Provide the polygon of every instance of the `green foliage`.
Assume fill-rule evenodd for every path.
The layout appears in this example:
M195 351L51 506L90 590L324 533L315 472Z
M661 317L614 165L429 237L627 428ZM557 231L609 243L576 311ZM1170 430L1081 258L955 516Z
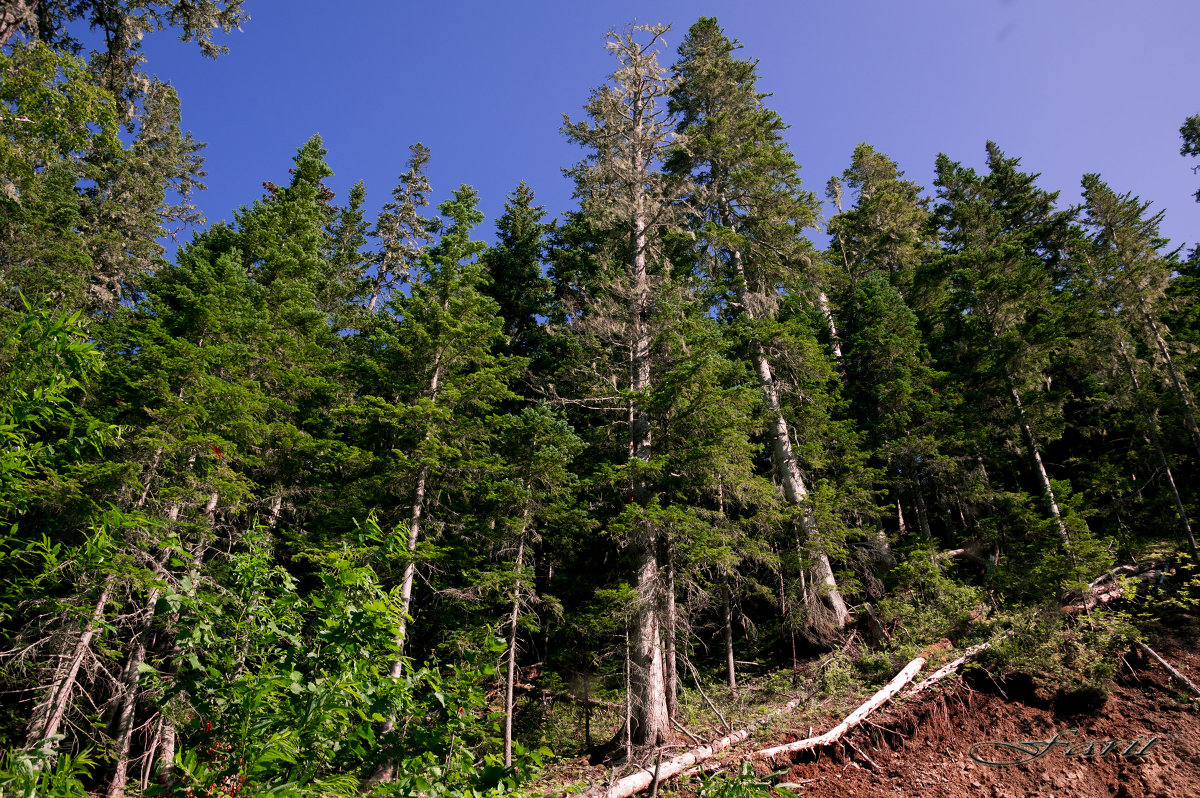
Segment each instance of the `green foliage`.
M55 752L56 740L46 740L41 748L33 750L12 749L0 755L0 798L87 798L90 794L84 784L97 765L95 757L87 751L73 755Z
M1108 694L1117 670L1119 658L1138 634L1127 613L1100 608L1077 618L1054 612L1037 613L1014 625L1014 633L999 643L980 660L979 667L1004 674L1013 673L1030 676L1036 688L1061 695L1085 692Z
M962 638L988 605L987 596L981 588L966 583L948 574L944 568L945 560L939 559L936 551L923 547L914 549L888 573L888 593L879 603L880 620L891 635L891 645L904 656L909 656L943 637Z
M775 782L785 771L779 771L761 776L756 773L752 763L744 760L737 772L720 770L712 774L703 775L698 778L694 794L698 798L772 798L776 796L790 797L798 794L792 790L800 785L781 784ZM689 785L682 788L688 789Z
M10 518L24 509L29 495L29 482L40 470L53 468L55 463L80 458L87 450L95 450L114 434L113 428L78 418L75 412L75 402L81 391L101 368L102 359L94 344L87 339L81 313L56 313L44 308L34 309L23 297L25 316L8 333L0 347L0 368L6 375L0 390L0 519Z
M1188 117L1180 129L1180 134L1183 141L1180 151L1180 155L1196 157L1200 156L1200 114ZM1200 203L1200 190L1196 191L1195 197ZM1197 167L1193 167L1194 172Z
M111 95L94 84L83 61L71 55L55 51L42 42L26 46L18 46L8 53L0 53L0 106L5 111L0 118L0 203L20 205L23 193L40 172L66 160L79 161L84 154L120 147L117 139L118 117Z
M288 573L273 562L266 539L252 535L230 563L219 594L199 588L163 596L164 608L180 614L179 673L157 673L168 709L181 728L178 794L211 795L222 785L236 783L240 794L353 792L375 764L395 757L400 764L397 781L380 789L388 794L457 794L514 784L520 773L495 766L496 729L478 682L492 671L471 655L452 667L416 666L405 659L399 678L387 675L395 656L395 630L401 610L397 592L385 592L360 551L327 552L318 559L319 587L302 592ZM390 716L397 717L396 729L381 737L377 726ZM474 767L482 755L485 769Z

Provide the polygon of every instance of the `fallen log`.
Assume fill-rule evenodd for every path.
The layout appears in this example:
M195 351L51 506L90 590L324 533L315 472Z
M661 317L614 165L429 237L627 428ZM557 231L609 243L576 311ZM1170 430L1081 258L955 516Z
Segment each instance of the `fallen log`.
M608 785L601 783L595 784L583 794L583 798L628 798L654 784L668 780L710 758L718 752L744 741L755 730L764 724L796 707L802 699L798 697L748 726L711 743L697 746L666 762L659 762L653 767L643 768Z
M1165 659L1143 642L1135 640L1134 643L1137 648L1147 654L1162 666L1173 679L1185 686L1196 696L1200 698L1200 689L1189 679L1179 671L1169 664Z
M822 748L838 741L874 711L893 697L906 685L910 683L926 662L925 657L918 657L912 661L881 690L860 706L835 727L824 734L798 741L753 752L747 756L757 759L772 759L780 755L818 748Z
M707 745L698 746L667 762L660 762L653 768L644 768L609 785L595 784L583 794L583 798L628 798L654 784L660 783L693 768L723 750L743 741L759 726L795 707L801 700L796 699L748 726ZM837 726L822 735L804 740L746 754L739 758L769 758L781 754L825 746L837 741L860 723L877 708L885 703L914 678L927 661L923 656L912 661L881 690L860 706Z
M1126 577L1140 582L1139 593L1156 583L1160 583L1167 573L1164 563L1148 562L1135 565L1124 565L1116 567L1094 579L1083 592L1076 590L1068 592L1063 598L1063 612L1071 616L1086 612L1124 596L1124 584L1120 577Z
M996 640L975 645L968 649L958 658L944 665L924 680L908 689L903 697L910 698L925 690L958 670L969 661L1012 634L1012 630L1008 630Z

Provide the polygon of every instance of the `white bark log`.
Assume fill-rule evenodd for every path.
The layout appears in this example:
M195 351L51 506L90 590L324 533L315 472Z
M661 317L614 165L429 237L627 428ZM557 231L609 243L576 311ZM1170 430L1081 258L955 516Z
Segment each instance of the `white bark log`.
M657 765L659 783L675 776L708 759L719 752L744 741L757 728L796 707L803 700L798 698L791 701L743 729L734 732L713 742L694 747L678 757ZM595 784L583 794L583 798L627 798L649 787L654 780L655 766L640 770L609 785Z
M993 647L996 641L989 641L969 648L958 658L944 665L923 681L909 688L904 694L904 698L910 698L925 690L959 670L965 664L987 650ZM1012 632L1006 632L1001 638L1007 637Z
M1173 678L1178 682L1186 687L1198 698L1200 698L1200 688L1183 674L1172 666L1156 652L1147 645L1140 641L1134 641L1135 646L1148 655L1161 665L1168 673Z
M801 751L824 747L834 743L859 724L869 715L889 700L914 678L927 661L924 657L918 657L912 661L884 687L832 729L822 735L758 751L750 755L752 758L771 759L780 755L791 754Z
M709 744L695 747L680 756L652 767L642 769L609 785L595 784L583 794L583 798L627 798L647 788L656 781L655 774L657 769L657 781L661 782L680 774L720 752L745 740L756 728L795 707L801 700L796 699L749 726ZM852 713L837 726L820 736L747 754L740 758L770 758L783 754L825 746L835 742L860 723L872 712L892 697L905 685L910 682L925 663L925 658L919 657L908 664L891 682Z

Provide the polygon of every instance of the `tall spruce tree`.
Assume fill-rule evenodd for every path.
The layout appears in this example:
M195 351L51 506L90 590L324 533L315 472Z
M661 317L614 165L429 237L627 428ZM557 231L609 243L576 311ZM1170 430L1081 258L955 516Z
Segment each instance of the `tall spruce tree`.
M545 211L541 206L535 205L533 191L522 182L507 199L503 213L496 222L497 242L483 257L491 280L483 290L497 302L505 324L506 348L509 353L525 357L533 356L537 352L541 322L549 313L551 282L542 274L542 265L545 259L547 225L544 221Z
M453 516L455 507L470 509L470 501L454 504L451 500L472 490L485 491L483 476L499 467L489 443L498 432L490 418L500 404L516 398L508 386L524 362L495 353L504 325L495 302L482 291L487 275L480 257L487 247L470 236L483 217L477 208L477 194L465 185L438 207L444 221L438 242L417 255L409 295L394 294L362 340L356 343L357 397L341 410L358 444L376 460L366 486L375 489L381 517L394 525L394 538L387 546L400 554L400 620L395 631L395 657L391 673L398 680L404 673L418 562L430 519L447 532L459 527ZM395 772L396 762L386 762L372 775L372 782L391 779ZM395 717L384 724L385 735L394 732Z
M840 207L847 187L854 204L830 219L831 246L830 261L846 270L836 281L836 304L842 309L845 387L855 419L868 437L868 447L880 461L890 487L889 504L897 508L897 526L903 526L903 507L906 503L924 538L933 537L928 499L936 492L938 477L949 469L938 443L948 418L944 377L934 370L913 310L909 305L915 272L936 253L927 204L918 185L906 179L891 159L864 143L854 150L850 167L839 178L831 179L828 192Z
M1178 421L1170 431L1187 430L1192 450L1200 454L1200 433L1197 429L1193 396L1175 356L1176 345L1163 317L1170 303L1167 292L1177 262L1173 253L1161 252L1167 242L1158 234L1163 212L1148 214L1150 204L1129 193L1118 195L1095 174L1083 176L1084 221L1092 230L1090 245L1071 261L1090 300L1095 334L1088 343L1108 354L1099 372L1115 371L1123 384L1114 393L1127 395L1132 410L1142 416L1143 426L1172 496L1179 530L1195 556L1197 546L1188 518L1186 494L1181 492L1160 427L1160 412L1165 409Z
M670 107L678 113L681 144L673 153L669 165L674 173L691 177L696 187L688 202L692 228L709 250L710 279L715 302L732 333L740 338L760 385L767 407L768 436L775 470L787 501L797 508L802 545L811 561L828 623L840 628L850 619L830 562L829 542L823 538L810 498L810 490L793 446L793 431L785 414L784 391L775 360L798 353L783 354L786 338L776 323L781 291L804 292L810 287L799 268L812 254L802 230L815 224L817 205L811 193L801 189L797 165L781 135L785 126L778 114L762 105L764 95L758 92L756 62L736 59L733 54L740 45L726 37L714 18L703 18L691 27L679 50Z
M606 46L619 64L607 83L593 90L584 109L588 118L578 122L564 121L564 134L587 150L587 158L571 171L582 210L593 227L609 235L599 253L606 282L573 327L597 343L593 362L580 364L595 373L589 390L607 387L606 394L619 396L626 409L627 441L624 476L632 520L626 525L635 575L636 606L632 609L630 706L632 710L625 732L634 745L657 745L670 735L662 604L661 541L646 512L654 500L649 470L654 456L652 422L647 403L653 387L652 358L656 298L669 277L663 236L676 225L675 184L659 170L673 139L665 101L670 89L666 70L657 60L668 25L646 25L610 32ZM620 378L610 370L612 366L624 367Z
M1020 172L1019 159L1007 157L993 142L987 143L987 174L980 175L940 154L936 166L937 203L933 215L945 248L942 256L926 265L917 281L932 332L931 344L940 367L953 373L963 392L961 428L974 438L963 442L973 451L982 479L992 486L991 503L1004 502L1016 515L1002 522L1029 528L1014 535L1002 528L993 531L1009 545L1013 567L1026 568L1019 563L1038 562L1040 589L1085 576L1105 558L1093 545L1084 520L1064 499L1070 492L1069 483L1052 480L1043 452L1063 435L1061 357L1066 348L1067 305L1060 290L1066 279L1066 254L1078 234L1074 211L1055 209L1056 194L1036 187L1037 175ZM1041 519L1018 520L1025 503L1023 479L1008 481L1008 476L1032 473ZM1058 539L1051 546L1039 529ZM1025 588L1039 590L1039 583L1025 582Z

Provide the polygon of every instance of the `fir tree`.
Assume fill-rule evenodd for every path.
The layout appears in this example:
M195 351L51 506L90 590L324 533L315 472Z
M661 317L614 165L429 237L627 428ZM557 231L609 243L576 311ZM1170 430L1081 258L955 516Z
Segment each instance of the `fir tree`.
M689 202L694 214L692 225L712 255L707 259L715 302L735 335L740 336L767 404L767 434L776 473L789 503L797 507L804 545L814 562L814 583L819 584L828 622L839 628L850 618L830 564L829 542L822 538L806 481L792 443L793 431L784 410L787 385L780 382L777 359L794 357L799 352L783 353L785 336L776 323L782 291L805 292L811 285L795 267L809 257L809 246L801 231L816 222L816 203L811 193L801 189L797 166L781 135L785 126L778 114L766 108L756 87L757 63L735 59L733 53L740 45L726 38L714 18L703 18L693 25L679 49L680 58L674 68L677 84L672 93L672 108L678 113L681 144L672 154L669 168L694 179L695 191ZM827 313L823 292L817 292Z
M606 45L619 64L607 83L593 91L585 108L587 120L564 123L565 135L588 150L587 158L572 170L583 212L597 228L611 232L612 282L605 287L604 311L594 302L577 325L582 333L589 325L618 349L620 362L628 365L624 376L609 384L611 393L619 394L627 405L627 457L625 470L632 513L651 506L653 496L648 470L654 455L652 424L646 403L653 384L651 349L656 288L664 282L664 233L675 223L674 184L658 170L672 138L665 101L670 90L665 70L657 60L666 25L632 26L621 33L611 32ZM631 630L631 716L624 732L634 745L657 745L669 735L669 723L664 633L661 613L660 542L652 524L644 517L628 525L637 596ZM582 366L595 369L597 378L607 381L609 356L596 351L597 360Z

